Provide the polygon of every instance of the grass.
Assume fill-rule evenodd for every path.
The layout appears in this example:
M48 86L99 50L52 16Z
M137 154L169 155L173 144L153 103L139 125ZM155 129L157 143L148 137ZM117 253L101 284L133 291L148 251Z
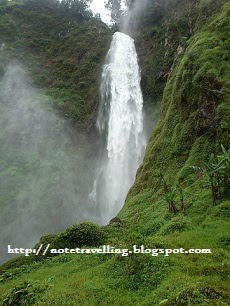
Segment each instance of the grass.
M214 304L220 301L220 305L227 305L228 279L228 262L229 254L226 247L220 246L219 242L221 237L225 236L228 223L220 219L220 225L212 214L209 220L203 221L204 225L198 226L188 231L172 231L166 235L142 235L126 229L110 229L110 236L115 238L119 231L119 239L114 242L110 240L110 244L118 247L143 244L147 247L153 248L157 247L178 248L212 248L213 253L205 255L171 255L167 258L160 255L153 257L149 255L131 255L127 257L122 257L118 255L62 255L21 266L9 268L8 264L7 274L12 273L13 277L2 284L0 289L3 299L14 286L28 282L34 288L38 283L41 287L36 293L32 305L63 305L88 305L104 305L112 303L116 305L123 303L142 305L158 305L162 300L167 300L168 305L173 305L174 298L192 300L186 304L181 302L177 305L191 305L197 302ZM24 299L27 304L29 297L25 295ZM22 270L18 275L14 272ZM18 262L19 260L14 260L14 264ZM43 290L41 295L38 291Z
M191 170L190 166L198 165L208 157L211 152L219 153L221 142L227 148L229 144L229 136L227 132L229 128L229 91L228 87L229 67L228 32L230 6L228 2L219 13L213 15L196 34L190 39L186 48L176 59L164 91L159 120L150 138L143 163L138 171L135 183L128 194L125 205L118 216L123 222L120 226L111 225L100 228L89 225L77 225L63 233L41 238L41 241L51 242L55 244L69 242L77 244L81 245L81 228L87 237L87 246L97 246L104 243L119 248L130 248L134 245L143 245L150 248L211 248L212 254L173 254L168 257L162 255L154 256L146 254L132 254L126 257L118 255L63 255L46 258L32 256L28 258L22 257L8 262L1 266L2 282L0 289L1 300L18 298L18 305L83 305L182 305L229 305L229 276L229 199L223 197L213 206L209 187L206 186L205 177ZM183 188L186 211L175 214L168 211L167 203L162 196L161 173L172 186L179 183ZM175 201L179 210L179 197Z

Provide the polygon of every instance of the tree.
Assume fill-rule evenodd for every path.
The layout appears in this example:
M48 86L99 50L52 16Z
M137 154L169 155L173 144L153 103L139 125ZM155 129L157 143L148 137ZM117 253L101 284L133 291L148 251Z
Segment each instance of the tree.
M62 8L70 13L70 14L78 19L81 19L88 18L92 17L92 13L89 9L90 3L93 1L91 0L62 0L61 4Z
M217 199L221 197L225 197L225 196L229 197L230 183L230 152L225 149L223 145L221 145L222 153L224 154L216 156L212 153L210 154L208 162L203 162L203 164L201 167L193 166L191 168L198 170L205 175L207 175L209 179L209 183L211 188L211 192L213 205L216 205Z
M161 173L161 181L163 186L164 194L164 198L168 204L168 208L170 212L172 212L176 214L178 213L178 208L177 210L175 202L176 192L176 187L172 187L168 184L167 184L166 180L165 180L163 175Z
M121 4L122 0L106 0L105 2L105 6L110 12L110 16L113 23L118 23L122 15L122 13Z

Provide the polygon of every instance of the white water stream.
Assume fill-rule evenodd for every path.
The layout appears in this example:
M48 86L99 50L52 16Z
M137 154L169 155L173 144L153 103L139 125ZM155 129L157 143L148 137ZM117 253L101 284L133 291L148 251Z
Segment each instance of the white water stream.
M124 203L128 191L134 182L137 169L141 163L146 143L146 138L143 125L143 99L140 84L141 78L138 63L137 55L133 39L125 34L118 32L114 34L113 38L102 73L101 90L101 101L97 123L100 134L106 143L106 151L103 157L103 164L97 178L92 194L95 198L100 208L103 223L106 223L118 213Z

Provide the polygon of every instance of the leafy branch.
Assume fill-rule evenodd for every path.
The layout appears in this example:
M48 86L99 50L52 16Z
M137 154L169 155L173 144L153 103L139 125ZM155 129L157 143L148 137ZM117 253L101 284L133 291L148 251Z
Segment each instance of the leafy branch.
M176 206L176 199L177 195L179 195L180 201L180 205L181 211L185 211L186 207L185 208L185 203L183 194L183 190L181 186L177 185L178 186L170 186L166 181L162 174L161 175L161 181L163 186L164 194L164 198L167 203L168 203L168 207L169 211L174 213L177 214L178 212L178 210Z

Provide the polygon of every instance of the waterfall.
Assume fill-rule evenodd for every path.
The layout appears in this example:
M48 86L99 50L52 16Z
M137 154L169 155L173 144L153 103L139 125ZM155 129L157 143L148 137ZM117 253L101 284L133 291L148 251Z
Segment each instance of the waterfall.
M140 84L140 73L138 63L137 55L133 39L125 34L118 32L114 34L106 62L103 68L101 84L101 100L97 122L97 126L101 136L105 143L106 150L103 157L104 163L98 175L96 187L94 185L94 194L96 194L96 200L100 208L103 223L107 222L118 213L124 203L128 191L134 182L137 169L141 163L146 143L146 139L143 124L143 99Z

